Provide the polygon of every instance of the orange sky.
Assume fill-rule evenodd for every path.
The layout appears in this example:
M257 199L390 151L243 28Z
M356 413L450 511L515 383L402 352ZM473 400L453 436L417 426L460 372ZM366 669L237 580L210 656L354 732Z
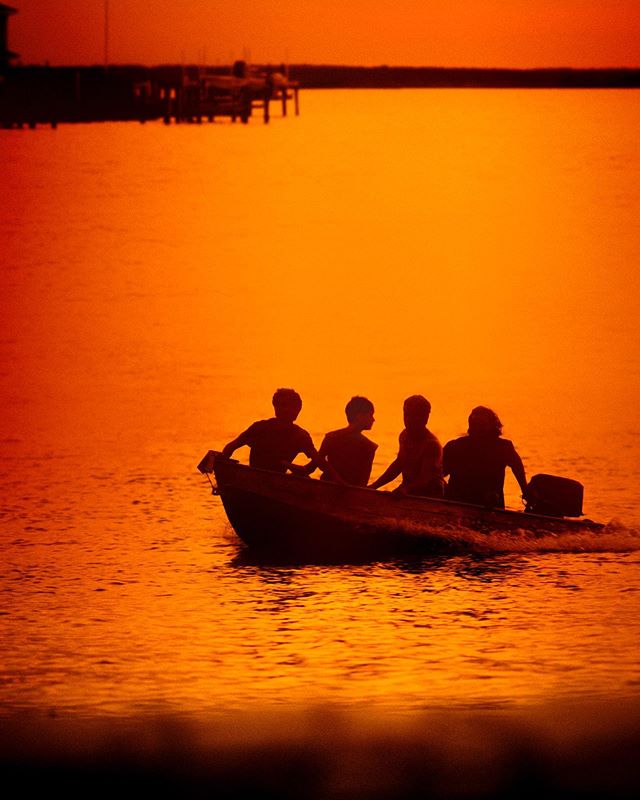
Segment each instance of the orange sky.
M20 13L10 19L10 48L20 53L23 63L80 64L104 63L105 53L105 4L109 5L109 62L152 64L186 61L204 61L215 64L246 56L256 62L280 61L317 63L513 67L571 66L575 67L640 66L640 2L636 0L12 0Z

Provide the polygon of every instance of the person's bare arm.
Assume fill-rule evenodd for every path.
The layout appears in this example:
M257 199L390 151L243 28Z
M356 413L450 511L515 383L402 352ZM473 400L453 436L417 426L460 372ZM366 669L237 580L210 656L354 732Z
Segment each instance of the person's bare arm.
M312 452L305 453L311 460L307 466L307 468L311 467L310 472L313 472L317 467L333 481L339 483L344 483L341 477L327 460L326 455L327 451L326 440L326 436L322 443L319 451L315 451L315 447Z
M335 470L326 459L326 436L318 452L312 444L303 452L310 460L306 465L300 465L288 462L283 462L286 466L293 474L304 475L308 476L317 469L328 475L332 481L340 483L344 482Z
M314 460L313 460L304 465L296 464L292 462L284 462L288 470L294 474L305 476L309 476L316 470L318 466Z
M308 463L300 468L304 474L309 475L317 469L325 470L329 466L326 463L326 438L325 436L319 450L320 451L304 453L311 459Z
M387 484L399 476L401 472L400 458L396 458L383 473L380 477L370 484L368 488L377 489Z
M511 460L509 464L522 492L522 496L526 498L527 483L525 469L522 460L514 448Z
M442 466L443 478L449 475L451 471L451 450L450 443L446 443L444 447L442 453Z
M296 474L310 476L317 468L324 469L325 467L325 463L323 450L321 445L320 451L316 452L315 454L305 453L310 459L309 463L302 465L286 462L287 467L292 473Z
M228 458L230 458L237 449L242 446L249 444L246 438L247 434L246 430L237 437L226 445L225 446L222 451L222 455Z

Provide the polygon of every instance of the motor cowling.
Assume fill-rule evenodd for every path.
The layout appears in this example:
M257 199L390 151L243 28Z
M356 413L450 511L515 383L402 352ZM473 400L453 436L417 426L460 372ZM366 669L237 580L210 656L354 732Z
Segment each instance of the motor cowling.
M578 517L583 515L582 507L584 490L582 484L575 480L567 478L545 474L537 474L532 477L527 486L526 501L526 512L552 516Z

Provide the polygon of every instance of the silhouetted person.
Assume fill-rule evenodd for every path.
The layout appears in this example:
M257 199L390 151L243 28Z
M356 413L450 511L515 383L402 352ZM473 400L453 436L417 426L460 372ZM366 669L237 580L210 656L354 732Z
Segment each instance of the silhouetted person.
M402 483L393 491L397 493L433 497L443 497L442 460L442 448L436 436L426 428L432 408L429 401L421 395L414 395L404 400L403 411L405 428L399 435L399 449L397 457L379 478L371 484L370 488L376 489L388 483L402 473Z
M452 440L445 445L443 453L443 474L450 477L444 494L448 499L504 509L504 483L506 466L510 467L525 497L527 484L523 463L511 441L501 438L502 424L496 414L489 408L480 406L473 409L468 420L468 435Z
M319 458L322 463L318 463L317 459L303 467L294 469L294 471L309 474L319 466L323 470L322 479L336 481L357 486L366 486L369 480L377 444L363 435L362 431L371 429L374 422L374 406L366 397L353 396L344 408L348 423L347 427L327 433L324 438L319 451Z
M294 423L302 407L300 395L292 389L281 389L276 391L272 399L275 414L273 418L256 422L232 441L227 444L222 451L223 455L229 457L240 447L246 445L250 447L250 466L278 472L286 472L289 464L299 453L303 453L311 459L317 458L317 451L308 432Z

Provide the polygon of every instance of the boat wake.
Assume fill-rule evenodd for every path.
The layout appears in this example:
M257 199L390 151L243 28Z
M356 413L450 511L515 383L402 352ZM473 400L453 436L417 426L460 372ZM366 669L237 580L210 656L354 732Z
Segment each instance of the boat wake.
M481 531L458 527L448 527L437 531L430 524L429 529L430 538L440 537L448 549L481 554L502 553L539 553L543 552L590 553L620 553L640 551L640 529L629 527L617 520L612 520L602 530L595 533L589 531L569 532L535 531L520 529L509 531ZM411 533L419 536L424 533L419 525L412 526Z
M432 554L475 554L480 555L553 552L566 553L624 553L640 551L640 526L632 527L614 519L604 526L591 520L496 509L438 499L397 495L255 469L224 458L211 450L201 464L210 459L227 515L236 533L255 552L262 556L328 563L342 563L347 559L362 562L397 556Z

